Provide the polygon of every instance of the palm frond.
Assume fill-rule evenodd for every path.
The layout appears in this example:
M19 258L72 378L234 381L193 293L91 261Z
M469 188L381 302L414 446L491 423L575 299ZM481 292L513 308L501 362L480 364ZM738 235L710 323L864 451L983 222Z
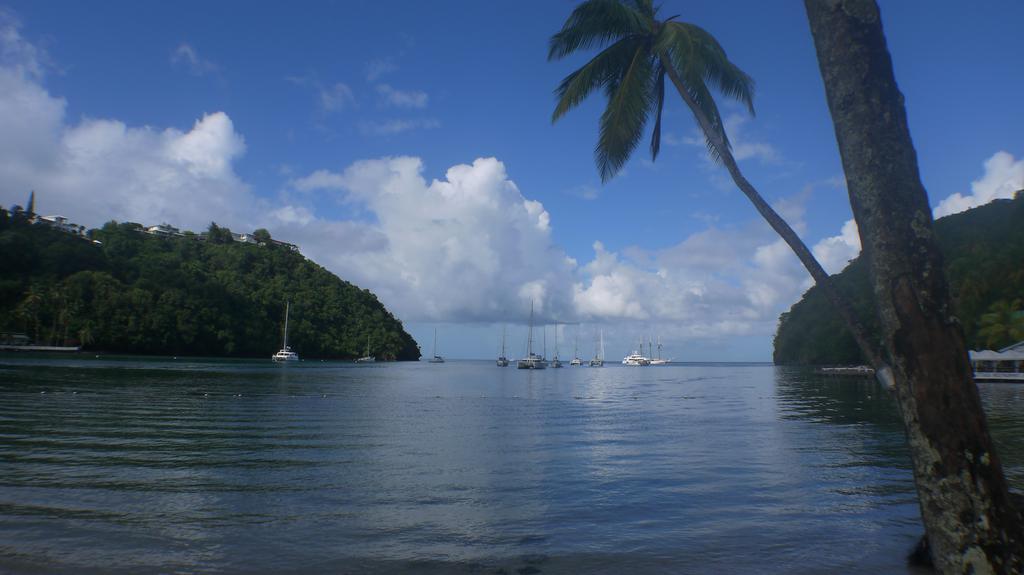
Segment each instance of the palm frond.
M723 48L711 34L698 26L689 23L672 21L664 27L674 32L678 42L684 37L688 46L688 58L692 60L691 65L700 67L703 80L727 97L734 99L745 105L750 113L754 115L753 103L755 84L752 78L729 60Z
M613 84L615 88L601 117L598 142L595 151L595 158L603 182L613 178L627 161L642 137L651 107L654 68L651 56L644 45L639 45L635 50L629 65Z
M561 59L577 51L606 45L628 36L644 34L649 30L650 22L637 9L618 0L587 0L579 5L568 18L560 31L553 35L549 42L548 60Z
M570 110L578 105L598 87L604 86L610 98L617 88L619 78L629 66L635 52L641 45L642 39L631 37L622 39L603 50L586 64L563 79L555 91L557 102L551 121L555 122Z
M662 112L664 107L665 85L665 79L666 71L659 61L655 75L655 82L653 95L656 113L652 133L650 148L652 161L656 160L660 150Z

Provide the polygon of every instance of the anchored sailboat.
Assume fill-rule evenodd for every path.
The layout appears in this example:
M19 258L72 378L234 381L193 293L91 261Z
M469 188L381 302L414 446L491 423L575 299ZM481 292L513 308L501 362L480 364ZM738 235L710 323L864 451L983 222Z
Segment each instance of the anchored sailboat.
M299 361L299 357L297 353L293 352L288 345L288 323L290 307L290 301L286 301L286 311L284 327L282 349L272 356L272 360L275 362Z
M590 367L603 367L604 359L603 332L601 329L600 336L600 341L599 348L595 352L595 356L589 363Z
M434 331L433 356L429 361L429 363L444 363L445 361L443 357L437 354L437 331L435 327Z
M544 369L548 366L544 358L533 353L532 348L533 302L531 299L531 309L529 325L528 343L527 350L528 353L526 358L517 361L517 369Z
M550 367L555 368L562 368L563 366L558 357L558 325L556 322L555 329L555 350L552 361L550 363Z
M496 365L499 367L506 367L509 365L509 361L506 356L506 335L505 328L503 325L502 336L501 352L497 360Z
M371 363L376 361L375 357L370 353L370 336L368 335L367 339L367 343L366 350L363 357L356 359L356 363Z
M578 351L578 343L579 325L577 324L576 332L575 336L574 345L574 357L570 362L570 366L582 366L582 361L579 356Z

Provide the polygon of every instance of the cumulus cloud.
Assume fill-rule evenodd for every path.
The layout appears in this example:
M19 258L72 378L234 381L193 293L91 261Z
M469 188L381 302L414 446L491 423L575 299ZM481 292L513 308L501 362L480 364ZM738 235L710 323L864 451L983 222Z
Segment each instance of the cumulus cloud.
M981 178L971 183L971 193L965 196L959 192L955 193L943 200L933 209L933 216L937 218L961 212L987 203L995 199L1012 198L1015 192L1024 188L1024 159L1016 160L1009 152L999 151L984 162L984 173Z
M855 220L851 219L845 222L838 235L825 238L819 241L811 250L828 274L834 274L843 270L849 261L857 257L861 249L861 244L857 226Z
M570 316L572 307L563 286L570 285L574 263L551 240L550 217L541 203L525 198L507 175L503 163L491 157L449 168L442 179L426 180L422 163L418 158L400 157L356 162L340 173L318 172L294 182L295 187L338 192L345 201L358 203L376 216L376 224L365 224L360 231L373 239L364 250L327 248L315 258L324 265L361 285L369 285L408 320L485 321L523 317L533 296L539 315Z
M41 83L40 53L22 38L15 24L0 25L0 53L5 54L0 74L0 199L7 205L23 202L29 190L37 190L37 207L41 213L66 215L78 223L95 226L111 218L152 223L162 220L198 227L208 222L209 214L237 214L236 205L253 205L250 189L233 172L232 162L245 153L245 143L226 114L216 113L202 117L187 131L128 126L117 120L87 118L75 124L66 122L66 101L50 94Z
M428 94L422 91L415 90L405 91L396 89L387 84L377 84L376 89L382 100L385 105L401 108L426 108L428 101Z
M171 53L171 60L172 64L184 66L190 73L196 76L202 76L211 73L216 73L219 69L217 65L211 61L201 57L196 49L190 44L183 42Z

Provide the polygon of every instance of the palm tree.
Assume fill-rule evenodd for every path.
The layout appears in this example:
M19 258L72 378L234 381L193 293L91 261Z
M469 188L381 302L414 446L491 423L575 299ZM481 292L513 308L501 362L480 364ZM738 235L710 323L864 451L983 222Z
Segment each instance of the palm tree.
M999 300L989 307L987 312L980 317L978 336L984 341L984 345L989 348L1001 347L1024 339L1024 316L1020 310L1022 304L1019 300L1012 302L1005 300Z
M662 111L664 107L666 76L693 114L704 135L710 156L725 166L735 183L769 224L791 248L843 318L863 353L886 383L890 383L889 371L847 301L836 289L827 274L792 228L777 214L743 175L736 163L711 88L740 102L753 114L754 81L728 59L720 44L707 32L698 26L676 20L676 16L660 20L651 0L585 0L573 11L561 29L550 39L549 60L558 60L582 50L602 48L591 60L565 78L556 89L557 103L551 120L555 122L601 87L609 100L601 118L595 157L602 181L608 181L622 168L643 137L648 121L654 121L649 149L655 160L660 149Z

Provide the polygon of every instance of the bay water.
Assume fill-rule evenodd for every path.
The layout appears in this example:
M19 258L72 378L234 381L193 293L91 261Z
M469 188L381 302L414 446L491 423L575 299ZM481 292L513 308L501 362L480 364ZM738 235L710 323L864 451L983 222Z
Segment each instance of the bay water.
M869 378L825 377L809 371L761 364L690 364L637 368L614 365L526 372L481 361L360 364L310 361L278 366L267 361L0 354L0 572L38 573L911 573L903 558L922 532L904 437L893 398ZM1005 384L979 385L1004 465L1015 487L1024 487L1024 387Z

